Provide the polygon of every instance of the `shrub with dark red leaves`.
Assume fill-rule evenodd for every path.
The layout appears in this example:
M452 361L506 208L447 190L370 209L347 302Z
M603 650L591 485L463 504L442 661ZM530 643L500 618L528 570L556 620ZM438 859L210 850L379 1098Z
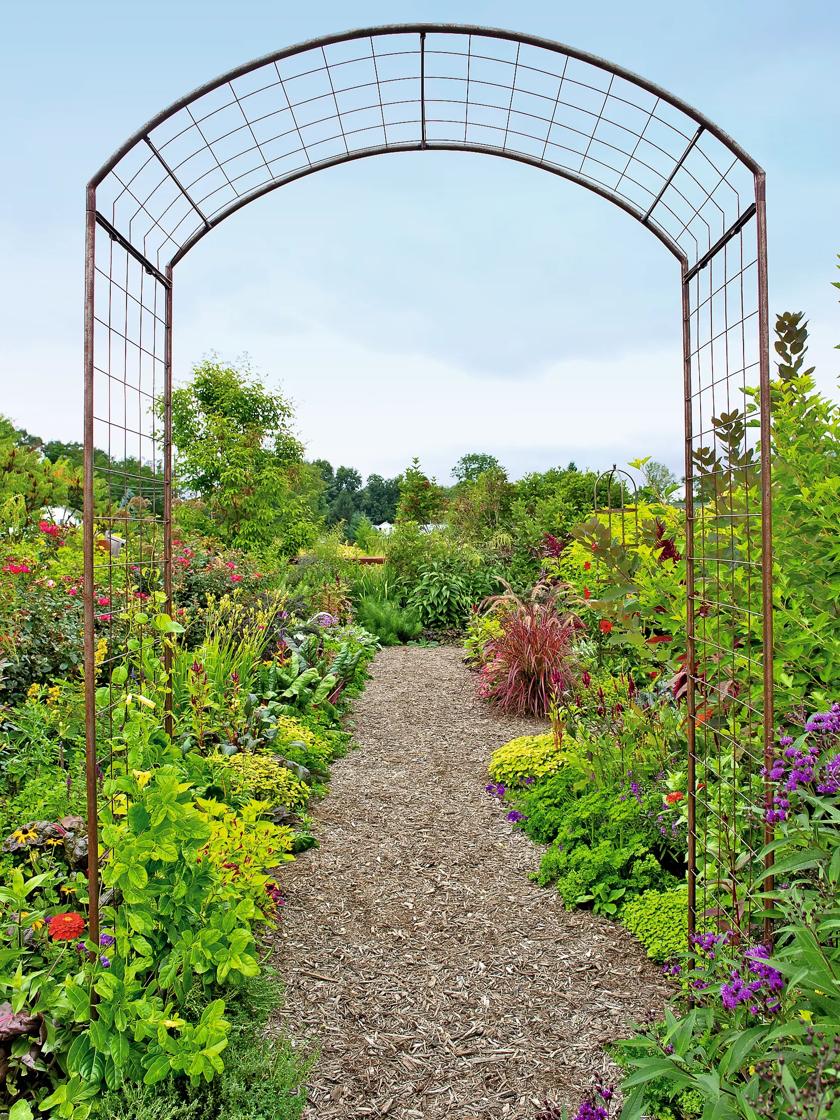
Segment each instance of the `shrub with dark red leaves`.
M490 640L486 648L487 660L481 671L479 694L508 714L542 716L547 715L553 701L575 689L575 664L574 641L579 622L575 616L562 611L554 597L541 601L535 598L527 602L518 602L515 608L502 618L502 634Z

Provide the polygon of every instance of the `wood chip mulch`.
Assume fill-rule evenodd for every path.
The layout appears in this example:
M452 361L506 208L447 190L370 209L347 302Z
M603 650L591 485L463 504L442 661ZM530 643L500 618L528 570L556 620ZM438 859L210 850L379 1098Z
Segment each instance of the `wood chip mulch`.
M273 938L276 961L287 987L276 1027L320 1054L311 1074L307 1118L332 1120L367 1117L428 1120L530 1120L544 1096L573 1107L595 1077L615 1074L601 1047L662 1006L666 992L658 972L626 930L586 912L566 912L556 892L537 887L527 877L538 866L541 850L504 820L504 812L484 790L490 751L514 736L544 729L537 723L502 718L475 696L474 681L456 648L397 647L378 654L370 683L353 711L357 748L334 766L330 795L315 809L320 846L284 868L285 915Z

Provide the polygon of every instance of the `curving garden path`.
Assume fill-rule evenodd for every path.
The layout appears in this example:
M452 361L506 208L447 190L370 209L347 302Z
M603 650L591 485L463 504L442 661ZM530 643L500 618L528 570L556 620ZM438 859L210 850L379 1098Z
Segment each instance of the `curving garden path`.
M320 1055L310 1077L308 1117L324 1120L376 1117L463 1120L530 1119L544 1094L573 1105L595 1075L610 1073L600 1046L661 1005L663 993L658 973L624 930L589 914L565 912L556 893L531 884L527 874L538 866L540 850L507 823L497 804L484 792L487 761L492 748L538 725L499 717L474 697L474 683L457 648L397 647L378 654L366 692L353 708L358 748L334 766L330 795L316 809L321 848L301 856L283 875L289 902L276 938L276 960L288 986L280 1025L290 1036L317 1047Z

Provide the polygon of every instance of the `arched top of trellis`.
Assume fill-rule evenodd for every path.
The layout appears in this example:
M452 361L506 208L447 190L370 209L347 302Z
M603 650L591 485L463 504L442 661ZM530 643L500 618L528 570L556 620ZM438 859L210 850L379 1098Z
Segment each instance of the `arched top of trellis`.
M693 274L755 214L757 163L717 126L681 100L632 73L592 55L549 40L489 28L439 24L410 24L355 30L292 46L238 67L175 102L131 137L91 179L88 204L100 225L156 273L179 261L204 234L256 197L318 170L379 153L426 150L468 151L510 158L571 180L613 202L651 230Z

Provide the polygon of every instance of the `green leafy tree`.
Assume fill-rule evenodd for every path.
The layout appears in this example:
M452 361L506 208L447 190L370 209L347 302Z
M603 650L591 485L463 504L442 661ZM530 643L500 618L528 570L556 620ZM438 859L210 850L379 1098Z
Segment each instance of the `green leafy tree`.
M429 478L422 470L419 460L416 456L400 480L400 495L397 510L397 521L411 521L421 525L434 522L442 513L444 501L443 491L434 480Z
M476 481L480 475L490 470L497 469L503 469L498 459L493 455L486 453L473 453L464 454L453 467L451 474L458 484Z
M368 477L362 496L362 504L364 513L373 524L380 524L385 521L393 523L396 519L397 507L399 501L400 491L399 478L386 479L378 474L373 474Z
M293 431L293 406L279 393L270 391L246 369L225 365L213 358L196 365L190 382L172 393L173 440L177 451L177 475L183 497L200 501L199 516L206 524L202 526L230 546L292 553L315 536L320 478L317 471L303 462L303 447Z
M42 454L40 440L21 429L17 429L10 420L0 415L0 508L7 510L13 503L17 511L13 521L23 523L35 519L44 506L69 505L79 508L81 502L81 479L78 471L63 458L53 463Z
M450 507L450 514L453 525L469 540L480 542L504 529L509 522L511 500L514 490L503 467L496 465L483 471L476 477L459 485L456 489Z

